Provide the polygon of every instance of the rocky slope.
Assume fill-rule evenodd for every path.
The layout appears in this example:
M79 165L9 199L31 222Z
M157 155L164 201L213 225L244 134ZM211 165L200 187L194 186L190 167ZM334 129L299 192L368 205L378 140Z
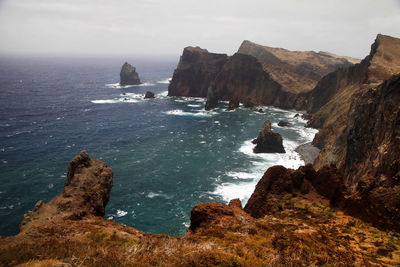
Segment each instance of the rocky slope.
M120 73L120 85L124 86L127 85L137 85L141 84L139 76L137 72L136 73L136 68L129 64L130 63L125 62L122 67Z
M299 52L301 51L291 51L281 48L274 48L266 46L262 46L246 40L241 45L237 53L250 55L256 58L262 65L264 70L270 75L272 79L280 84L283 91L294 93L306 92L312 90L320 79L327 74L337 69L337 68L352 65L352 62L357 62L357 60L339 56L329 53L309 51Z
M183 266L319 266L340 264L350 266L394 266L400 262L400 238L398 234L382 232L375 228L358 220L331 209L327 203L341 197L336 189L342 185L338 179L331 179L332 183L328 187L323 184L326 177L337 177L336 169L332 167L316 172L310 164L297 170L291 170L278 166L269 169L261 180L248 204L242 210L241 203L237 198L227 205L218 203L203 203L195 206L191 213L191 223L186 236L176 237L164 235L150 235L133 228L124 226L102 218L112 183L112 172L103 162L90 159L86 152L82 152L80 156L75 157L70 164L64 190L47 204L42 204L29 214L30 219L18 235L10 237L0 237L0 266Z

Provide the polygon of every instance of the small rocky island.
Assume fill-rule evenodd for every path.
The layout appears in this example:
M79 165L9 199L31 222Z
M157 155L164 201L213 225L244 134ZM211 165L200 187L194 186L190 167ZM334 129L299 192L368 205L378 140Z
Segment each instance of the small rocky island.
M141 82L138 73L136 72L136 68L128 63L129 62L125 62L122 67L121 69L120 76L120 85L124 86L127 85L137 85L141 84Z
M257 144L253 150L254 153L285 153L284 147L283 146L283 142L282 138L280 134L275 132L271 129L271 123L268 119L264 124L263 128L262 129L257 138L252 141L253 144Z

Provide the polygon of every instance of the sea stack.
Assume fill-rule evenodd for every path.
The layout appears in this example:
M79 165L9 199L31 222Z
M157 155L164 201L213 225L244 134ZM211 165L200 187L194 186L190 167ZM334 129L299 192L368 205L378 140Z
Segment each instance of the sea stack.
M282 138L280 134L273 131L272 131L271 127L271 123L268 119L264 124L264 125L262 129L257 138L252 141L253 144L257 144L253 150L254 153L285 153L284 147L283 146L283 142Z
M135 67L126 62L125 62L122 67L121 69L120 76L120 85L124 86L127 85L137 85L141 84L140 79Z

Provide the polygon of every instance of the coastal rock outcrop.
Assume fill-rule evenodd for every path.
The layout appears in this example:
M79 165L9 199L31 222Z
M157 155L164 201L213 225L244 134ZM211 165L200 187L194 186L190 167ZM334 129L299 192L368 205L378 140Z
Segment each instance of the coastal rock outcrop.
M205 110L210 110L214 109L218 107L218 99L217 94L215 89L215 85L213 81L210 84L208 89L206 102L205 106Z
M144 99L148 99L155 98L155 96L153 92L149 91L147 91L144 97Z
M183 52L178 65L174 73L171 81L168 87L168 96L206 97L207 95L208 89L212 81L214 81L217 74L228 59L227 54L222 54L210 53L206 50L198 47L186 47Z
M108 202L113 182L113 173L111 169L107 167L104 162L90 158L86 151L82 151L79 155L73 158L68 167L68 172L65 181L63 191L47 204L40 200L31 212L25 215L23 220L20 225L20 230L24 231L30 228L44 223L57 217L77 220L89 215L100 216L104 216L105 212L105 207Z
M268 119L264 124L264 125L258 136L255 140L252 141L252 143L257 145L253 148L254 153L285 153L284 147L283 146L283 142L282 138L279 133L274 132L271 128L271 123Z
M233 97L235 98L232 98L229 102L227 110L230 111L230 110L234 110L238 108L239 108L240 104L238 97Z
M141 84L140 79L135 67L131 65L127 62L125 62L122 67L120 73L120 85L124 86L127 85L137 85Z

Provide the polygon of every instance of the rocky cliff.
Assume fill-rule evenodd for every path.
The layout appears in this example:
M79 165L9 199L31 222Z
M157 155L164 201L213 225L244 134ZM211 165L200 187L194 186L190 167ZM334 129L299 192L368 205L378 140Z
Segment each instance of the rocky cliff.
M222 54L213 54L204 49L189 47L185 48L168 90L170 96L182 96L205 97L211 82L215 82L215 89L218 100L229 101L236 98L243 103L250 102L256 105L265 104L284 108L303 107L304 102L297 101L297 94L310 91L324 75L340 67L352 65L347 59L326 53L304 52L294 52L282 49L271 48L244 41L237 53L230 57Z
M124 86L127 85L137 85L141 84L139 76L137 72L136 73L136 68L129 64L130 63L125 62L122 67L120 73L120 85Z
M168 96L182 96L203 97L207 97L207 92L211 82L213 81L223 65L227 62L228 58L227 54L220 54L210 53L206 50L198 47L186 47L184 50L179 62L178 66L174 72L173 77L168 88Z

